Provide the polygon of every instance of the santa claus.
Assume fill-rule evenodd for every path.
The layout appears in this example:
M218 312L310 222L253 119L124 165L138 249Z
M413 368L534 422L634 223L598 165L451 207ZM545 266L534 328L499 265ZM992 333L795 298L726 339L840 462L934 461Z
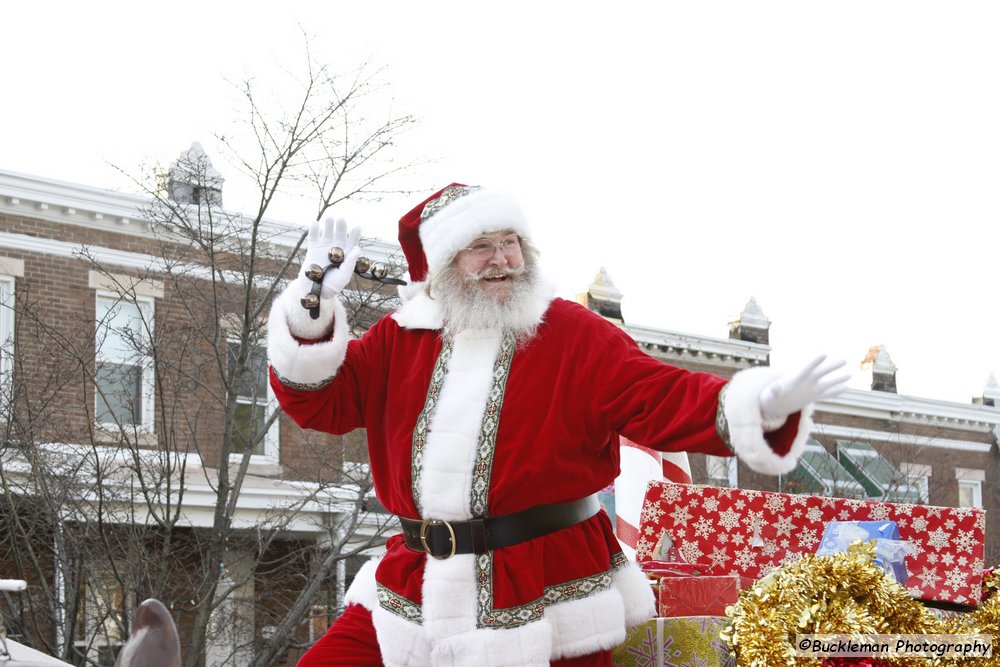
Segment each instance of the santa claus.
M388 539L384 557L361 571L348 593L348 610L298 664L307 666L346 665L519 667L610 665L610 649L624 639L626 626L646 620L655 610L647 578L624 556L595 495L618 475L619 434L654 449L740 456L752 469L777 475L792 470L809 434L811 403L841 391L847 378L822 358L787 376L766 368L745 369L730 380L671 367L645 354L623 330L573 302L554 297L552 286L541 277L527 219L510 195L453 183L418 205L400 220L400 241L413 282L401 291L403 305L354 340L338 295L353 276L360 232L329 220L311 226L304 266L325 265L331 246L344 249L344 263L320 277L319 307L307 312L299 302L315 283L304 272L275 302L269 321L270 381L283 408L301 427L339 434L365 427L376 493L384 506L400 518L402 532Z

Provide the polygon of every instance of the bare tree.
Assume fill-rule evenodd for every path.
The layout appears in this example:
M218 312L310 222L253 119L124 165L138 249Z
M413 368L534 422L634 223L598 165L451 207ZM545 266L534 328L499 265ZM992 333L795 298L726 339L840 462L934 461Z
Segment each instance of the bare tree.
M150 259L147 268L124 268L82 245L75 270L100 288L97 306L89 294L69 303L52 303L46 277L18 285L16 363L2 406L6 417L0 459L2 562L10 564L4 574L29 580L29 592L0 604L13 632L50 653L81 664L108 665L115 647L128 635L133 609L148 596L164 601L179 624L185 665L279 665L295 659L309 640L308 627L318 607L326 617L337 614L331 590L344 585L345 563L383 540L388 518L372 502L371 481L363 464L344 466L344 445L339 439L287 429L292 435L279 460L269 458L280 415L267 394L263 331L271 301L295 271L305 233L267 219L275 197L285 190L313 193L318 217L345 198L380 198L407 166L391 162L393 142L415 119L367 108L363 102L380 80L363 67L347 76L336 76L309 57L297 101L277 116L262 104L253 81L240 84L251 151L237 134L218 137L227 157L257 183L258 203L249 214L231 213L222 206L222 178L197 146L153 180L136 179L148 196L148 234L128 240ZM369 322L394 305L394 293L379 283L357 279L346 298L355 322ZM398 257L389 257L390 271L403 272Z

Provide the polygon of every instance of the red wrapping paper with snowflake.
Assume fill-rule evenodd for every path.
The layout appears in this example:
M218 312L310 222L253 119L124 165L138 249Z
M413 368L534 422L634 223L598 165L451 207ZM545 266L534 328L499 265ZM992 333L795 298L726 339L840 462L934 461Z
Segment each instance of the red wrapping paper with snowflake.
M978 508L954 508L833 498L680 484L650 481L642 510L636 559L648 560L665 530L687 561L705 565L710 574L735 574L756 579L782 564L816 550L828 521L896 521L902 538L912 543L917 553L907 557L907 587L913 598L970 605L979 603L983 575L985 512Z

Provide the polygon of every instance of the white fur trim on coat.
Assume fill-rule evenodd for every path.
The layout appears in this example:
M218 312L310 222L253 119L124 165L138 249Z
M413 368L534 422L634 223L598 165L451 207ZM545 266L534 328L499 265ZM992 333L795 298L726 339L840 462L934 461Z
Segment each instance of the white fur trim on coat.
M273 302L268 321L268 356L270 364L282 379L304 385L316 385L324 383L334 376L342 364L346 355L349 333L346 311L338 298L323 299L320 309L321 317L317 320L311 320L308 311L300 305L299 300L301 296L294 283ZM305 339L318 339L329 331L333 319L333 335L330 341L303 345L299 343L294 336Z
M775 475L787 473L794 469L812 429L811 415L813 410L812 404L802 410L797 432L789 452L784 456L776 455L764 437L765 430L772 425L764 424L760 408L760 395L765 386L779 375L779 371L766 367L759 367L738 372L729 384L725 395L723 409L728 425L731 444L736 455L752 469L761 473Z
M456 199L420 223L419 234L428 265L428 273L432 274L449 263L456 254L478 236L510 229L524 238L530 235L527 220L519 204L510 196L501 192L480 189Z
M614 587L620 594L624 601L624 617L626 626L633 626L644 622L656 615L656 600L649 579L633 560L629 560L625 566L614 571L613 576Z
M363 564L355 576L345 595L345 604L359 604L370 611L374 611L378 605L375 574L380 558L372 558Z

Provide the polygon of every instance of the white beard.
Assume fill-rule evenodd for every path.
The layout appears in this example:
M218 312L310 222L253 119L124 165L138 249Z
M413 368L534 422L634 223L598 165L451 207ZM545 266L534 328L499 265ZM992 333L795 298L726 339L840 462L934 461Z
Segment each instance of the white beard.
M540 322L537 305L541 285L534 266L526 266L520 269L505 269L510 285L510 293L503 297L499 297L482 288L483 275L489 273L489 268L477 274L463 274L455 267L444 268L434 282L433 297L441 304L445 335L453 335L471 329L497 330L514 335L519 346L532 338Z

